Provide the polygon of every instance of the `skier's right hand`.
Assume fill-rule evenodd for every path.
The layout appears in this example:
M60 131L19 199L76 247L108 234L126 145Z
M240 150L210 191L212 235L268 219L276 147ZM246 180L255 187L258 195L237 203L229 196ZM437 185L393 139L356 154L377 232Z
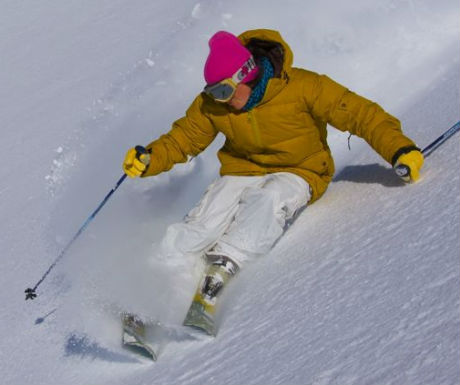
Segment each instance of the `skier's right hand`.
M145 153L139 153L136 148L132 148L127 151L123 164L123 170L129 177L133 178L141 176L146 169L149 161L149 155Z

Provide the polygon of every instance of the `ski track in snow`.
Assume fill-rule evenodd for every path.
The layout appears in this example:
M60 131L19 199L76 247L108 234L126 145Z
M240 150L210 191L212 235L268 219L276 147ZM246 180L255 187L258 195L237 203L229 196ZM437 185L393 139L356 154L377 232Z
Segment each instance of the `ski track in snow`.
M351 152L347 148L347 136L330 129L330 141L337 165L337 174L326 195L300 215L265 260L243 269L224 294L218 320L221 331L215 340L191 341L184 337L164 347L156 364L121 350L118 313L127 308L153 319L159 311L177 323L188 303L187 295L195 285L196 274L175 275L174 266L153 261L155 246L168 224L179 220L192 207L218 172L216 154L222 138L196 159L162 176L141 181L127 181L40 289L37 301L24 303L22 291L42 273L121 174L120 165L126 148L161 134L183 112L202 85L201 74L209 36L220 28L236 32L259 27L278 28L294 50L297 64L326 74L382 104L401 119L405 130L422 148L459 119L459 5L450 0L433 6L430 2L358 1L348 5L332 0L317 5L291 0L281 7L256 1L229 5L219 2L173 3L140 1L132 6L122 0L96 5L86 1L57 6L48 0L39 5L6 2L0 28L0 48L5 52L0 73L2 113L6 120L1 148L5 164L0 167L2 227L2 290L0 370L5 384L166 384L457 384L460 380L460 258L459 133L427 158L421 182L405 187L389 168L361 139L351 138ZM171 309L170 286L178 293Z

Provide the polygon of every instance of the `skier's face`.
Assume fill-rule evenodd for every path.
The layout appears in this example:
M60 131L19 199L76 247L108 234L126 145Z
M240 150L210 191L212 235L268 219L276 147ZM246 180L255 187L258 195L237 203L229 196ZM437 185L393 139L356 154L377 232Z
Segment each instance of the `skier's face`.
M249 86L243 83L241 83L237 85L235 92L233 96L228 103L229 103L229 105L238 110L242 109L246 104L250 96L252 90Z

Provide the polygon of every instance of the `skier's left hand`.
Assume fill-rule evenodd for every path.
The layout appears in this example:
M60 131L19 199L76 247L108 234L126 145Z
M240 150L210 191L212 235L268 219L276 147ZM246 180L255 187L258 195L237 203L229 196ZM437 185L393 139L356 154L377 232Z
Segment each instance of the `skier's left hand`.
M424 161L424 157L422 153L418 150L413 150L411 151L400 155L394 165L394 169L397 175L406 182L415 182L419 179L420 173L420 169L422 168Z

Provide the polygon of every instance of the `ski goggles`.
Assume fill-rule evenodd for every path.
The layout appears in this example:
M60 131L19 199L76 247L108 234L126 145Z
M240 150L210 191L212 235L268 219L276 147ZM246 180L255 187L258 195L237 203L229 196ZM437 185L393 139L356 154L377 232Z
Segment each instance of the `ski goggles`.
M214 84L205 86L204 92L215 100L219 102L229 102L235 93L237 85L254 69L256 68L256 64L252 55L233 75L231 78L228 78Z

